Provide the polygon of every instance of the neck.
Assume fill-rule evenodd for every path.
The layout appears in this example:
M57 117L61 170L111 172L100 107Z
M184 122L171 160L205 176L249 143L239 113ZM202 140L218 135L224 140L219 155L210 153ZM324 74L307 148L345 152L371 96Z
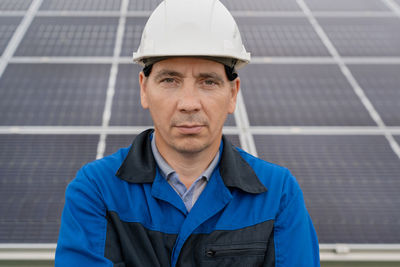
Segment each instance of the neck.
M184 153L170 148L168 145L160 144L160 138L156 138L156 145L159 152L164 159L177 173L181 182L188 188L192 185L195 180L205 171L215 157L219 149L220 141L210 145L210 146L199 152L191 153Z

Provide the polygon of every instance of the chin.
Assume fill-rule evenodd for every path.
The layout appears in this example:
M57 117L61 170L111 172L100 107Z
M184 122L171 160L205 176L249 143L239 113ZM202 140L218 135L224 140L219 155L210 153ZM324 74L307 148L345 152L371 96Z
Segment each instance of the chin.
M193 154L198 153L204 150L208 147L209 147L209 144L201 143L197 142L193 140L189 140L186 142L184 142L177 144L174 145L176 151L177 151L184 154Z

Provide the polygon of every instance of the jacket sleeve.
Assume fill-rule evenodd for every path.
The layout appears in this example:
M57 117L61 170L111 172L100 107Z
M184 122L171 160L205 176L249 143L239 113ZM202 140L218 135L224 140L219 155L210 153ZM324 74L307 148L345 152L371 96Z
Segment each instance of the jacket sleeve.
M319 257L319 248L317 236L310 217L307 211L301 190L295 178L288 172L288 176L282 194L280 208L275 223L274 234L275 256L275 262L276 266L299 266L309 267L320 266Z
M114 266L111 262L104 257L104 250L106 234L107 222L105 215L105 207L101 195L94 184L85 173L84 167L77 173L77 177L68 185L65 195L65 204L62 215L61 224L55 258L55 267L72 266L76 267L85 266Z

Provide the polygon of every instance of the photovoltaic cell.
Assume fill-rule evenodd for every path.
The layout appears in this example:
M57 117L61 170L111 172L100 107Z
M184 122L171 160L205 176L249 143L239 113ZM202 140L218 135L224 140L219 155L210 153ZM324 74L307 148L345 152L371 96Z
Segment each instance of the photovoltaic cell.
M134 17L132 18L127 18L126 21L124 37L123 44L121 52L121 56L123 56L132 57L133 53L137 51L140 42L143 29L145 24L147 20L147 18L143 17Z
M351 71L371 102L382 118L385 124L389 126L400 126L400 65L349 65Z
M116 35L118 23L118 18L80 17L40 17L35 18L22 41L16 52L15 56L113 56Z
M41 5L40 10L67 10L84 11L95 10L108 11L119 10L120 6L121 0L67 0L69 1L61 0L44 0Z
M115 94L113 100L112 110L110 122L110 125L119 126L152 126L153 124L149 111L142 108L140 101L140 89L138 79L138 75L142 68L138 65L133 63L128 65L120 64L117 78ZM233 115L229 115L225 125L230 126L236 125Z
M271 0L267 1L253 0L244 1L238 0L221 0L222 3L230 10L234 11L238 10L243 11L294 11L300 11L300 9L296 2L292 0Z
M163 1L159 0L139 0L135 1L130 1L129 3L128 10L131 11L152 11Z
M12 11L27 10L29 7L32 1L33 0L1 0L0 3L0 11Z
M242 91L251 126L374 126L375 124L347 81L336 65L282 65L274 64L272 65L250 65L240 71Z
M0 56L2 55L14 33L14 32L18 26L21 20L21 18L15 17L0 17Z
M110 67L109 65L41 64L9 64L0 80L0 125L41 125L45 126L68 125L101 125L106 96L106 92Z
M360 56L370 57L379 56L383 57L400 56L400 20L396 18L318 18L319 22L338 51L341 56Z
M153 125L149 112L141 107L140 100L140 89L138 79L138 75L141 70L140 66L132 63L127 65L123 64L119 65L114 98L113 99L112 112L111 114L110 125L137 126L149 126Z
M329 0L305 0L305 1L309 8L313 11L391 11L384 4L381 0L337 0L333 1Z
M240 30L243 41L247 50L254 56L268 56L275 57L284 56L288 57L307 56L329 56L329 53L318 36L309 23L306 18L292 18L288 17L282 18L251 17L243 18L236 18L236 20Z
M398 159L383 136L288 136L269 135L271 136L254 136L257 149L259 156L265 160L288 167L296 177L302 188L307 207L317 231L320 243L398 243L400 239L400 214L398 210L400 203L400 197L398 193L400 189L400 165Z
M64 203L64 192L67 184L74 178L77 171L84 164L95 159L98 140L98 135L0 135L0 170L1 174L0 185L0 243L56 243L61 217L61 213Z

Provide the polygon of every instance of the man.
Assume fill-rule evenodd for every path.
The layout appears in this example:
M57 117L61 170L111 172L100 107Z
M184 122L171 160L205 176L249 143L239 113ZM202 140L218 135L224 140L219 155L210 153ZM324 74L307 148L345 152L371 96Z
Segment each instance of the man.
M84 166L67 188L66 199L56 254L56 266L308 266L319 266L319 251L317 237L304 203L302 193L295 179L288 170L254 157L239 149L232 146L221 133L227 115L234 112L240 83L235 70L249 62L250 56L244 48L236 24L231 15L218 0L166 0L154 11L145 27L139 49L133 59L144 66L139 78L142 107L150 111L154 124L154 130L147 130L136 137L131 147Z

